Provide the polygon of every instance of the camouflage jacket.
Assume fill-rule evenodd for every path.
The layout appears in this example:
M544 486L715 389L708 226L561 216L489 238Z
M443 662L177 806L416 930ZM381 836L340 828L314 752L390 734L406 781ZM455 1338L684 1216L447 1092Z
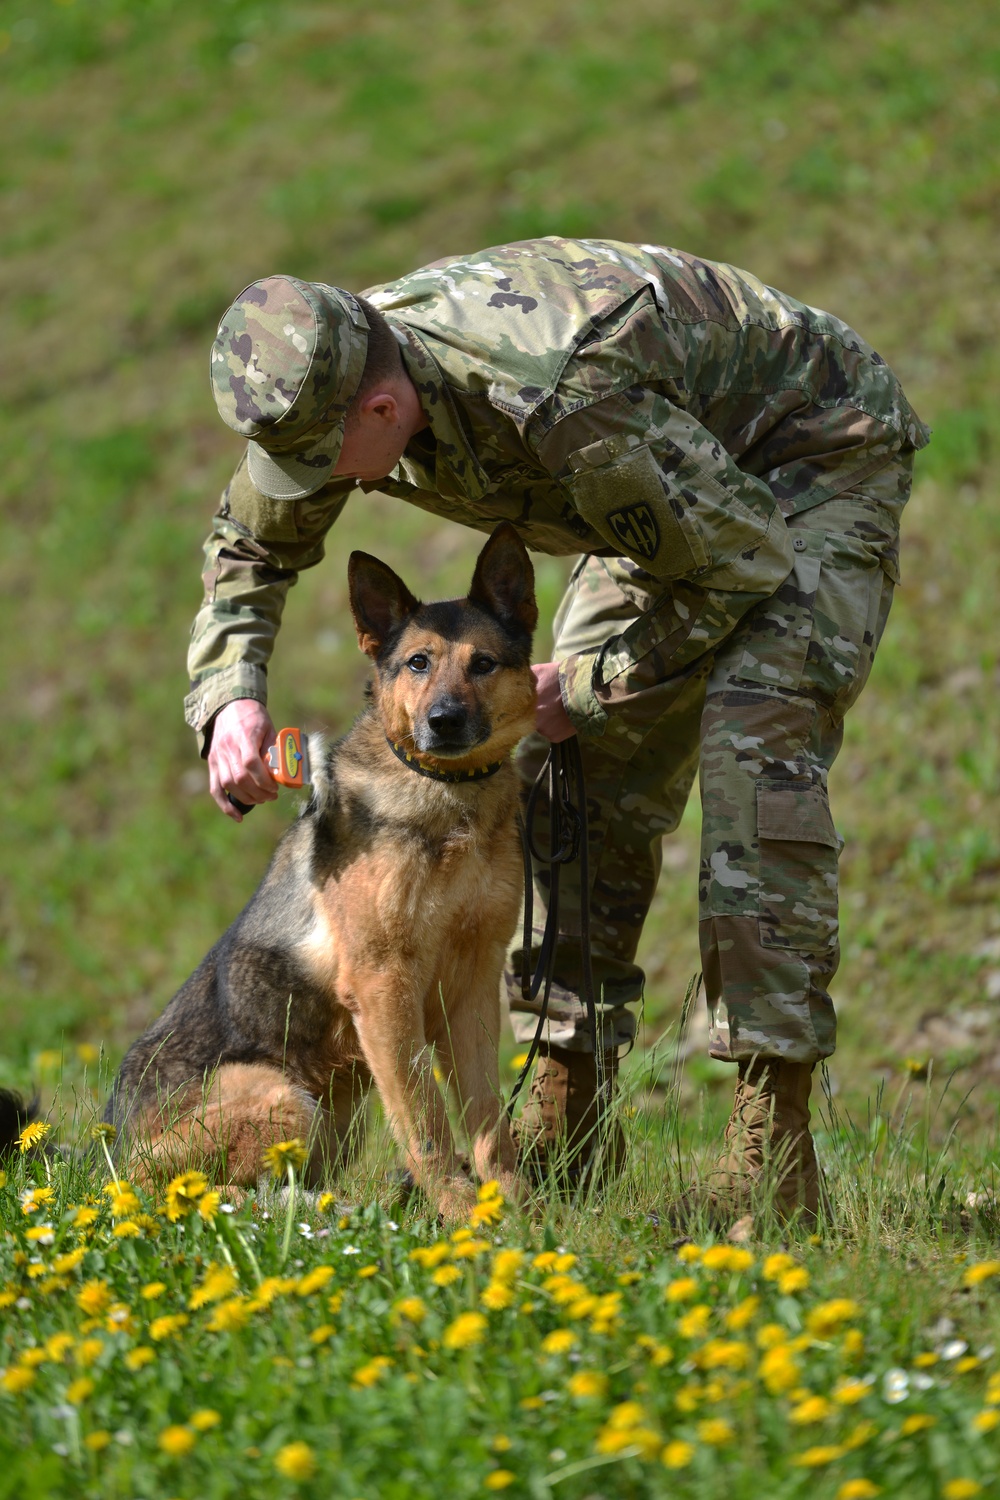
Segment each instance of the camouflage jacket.
M788 573L793 555L783 516L800 512L859 482L901 452L924 446L928 436L886 363L842 321L777 292L741 270L659 247L548 238L443 260L364 294L394 326L430 425L412 440L396 472L373 488L485 532L508 518L531 549L558 554L585 552L625 558L654 587L682 577L750 602L773 591ZM240 696L266 701L266 669L288 590L300 569L314 565L355 481L334 481L303 501L271 501L255 490L242 461L226 491L206 548L205 600L192 628L187 722L201 732L222 705ZM566 688L568 711L582 723L593 700Z

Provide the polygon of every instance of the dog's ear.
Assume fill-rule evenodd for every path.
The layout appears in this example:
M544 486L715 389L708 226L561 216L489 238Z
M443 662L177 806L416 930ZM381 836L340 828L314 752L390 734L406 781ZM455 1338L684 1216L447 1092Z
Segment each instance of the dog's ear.
M471 601L491 613L509 628L519 629L531 636L537 624L538 612L534 590L534 573L526 548L512 525L505 520L494 530L478 558L468 597Z
M420 607L420 603L403 582L387 565L370 555L356 551L350 555L348 569L349 597L360 649L374 660L388 637L413 613Z

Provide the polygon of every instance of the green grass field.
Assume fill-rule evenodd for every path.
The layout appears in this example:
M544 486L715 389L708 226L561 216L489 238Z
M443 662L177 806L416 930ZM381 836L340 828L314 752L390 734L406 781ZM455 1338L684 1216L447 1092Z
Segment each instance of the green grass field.
M684 1381L707 1382L662 1287L682 1273L654 1214L683 1177L709 1160L726 1112L732 1071L703 1059L698 1014L679 1039L681 1000L696 968L696 806L672 840L642 952L649 976L643 1042L626 1063L634 1169L609 1201L502 1220L455 1284L432 1291L409 1251L437 1241L420 1208L392 1208L379 1139L362 1175L335 1188L351 1211L302 1212L314 1238L294 1234L295 1275L333 1264L344 1307L290 1290L231 1330L208 1330L209 1303L175 1337L149 1340L150 1318L184 1309L212 1259L239 1273L229 1298L253 1298L258 1276L233 1236L249 1236L261 1275L280 1275L282 1216L197 1217L115 1238L100 1166L59 1168L43 1221L16 1197L43 1169L26 1157L1 1191L4 1367L36 1372L19 1393L0 1383L0 1495L176 1496L476 1494L502 1471L513 1495L841 1495L949 1496L1000 1493L993 1412L998 1277L963 1288L966 1271L996 1254L1000 963L1000 665L997 640L1000 420L1000 17L993 2L860 5L832 0L638 0L626 8L520 0L263 5L222 0L0 0L0 292L3 302L0 612L6 761L0 796L6 856L0 867L0 1083L36 1086L68 1142L87 1127L95 1083L76 1050L103 1049L106 1073L253 891L295 800L288 796L237 828L217 815L181 714L186 633L199 599L199 547L237 451L208 394L207 352L217 318L242 284L276 269L359 288L444 254L549 231L668 243L738 264L857 325L895 368L933 434L904 523L903 589L830 786L843 853L843 964L834 989L842 1026L819 1137L842 1216L823 1244L792 1247L812 1285L785 1296L761 1272L770 1244L741 1272L696 1269L714 1338L745 1296L762 1296L726 1393L709 1415L676 1405ZM355 714L366 674L346 613L345 558L354 546L379 553L428 597L464 590L480 541L381 497L357 498L329 538L327 559L294 590L270 678L276 718L338 733ZM801 1350L802 1384L832 1407L816 1424L794 1420L792 1392L767 1389L757 1334L767 1321L804 1337L811 1307L836 1298L855 1299L865 1350L841 1369L843 1332ZM568 1324L530 1256L565 1245L590 1296L621 1295L614 1327ZM512 1308L489 1309L483 1340L449 1352L446 1327L481 1306L497 1242L527 1251ZM852 1374L875 1377L860 1412L876 1434L813 1469L793 1462L808 1447L843 1447L853 1410L830 1394ZM157 1438L204 1406L221 1418L171 1457ZM648 1433L614 1450L612 1410L634 1399ZM276 1453L298 1440L314 1451L315 1478L274 1469ZM539 591L550 619L566 569L538 558ZM105 1208L83 1239L67 1208L91 1195ZM108 1300L91 1332L79 1287L107 1282ZM608 1378L598 1398L567 1395L573 1369ZM391 1310L409 1294L427 1301L426 1331ZM567 1325L578 1341L548 1363L540 1341ZM75 1340L58 1359L24 1354L64 1330ZM886 1371L909 1371L906 1403L885 1400ZM691 1463L669 1470L659 1455L673 1441L693 1444ZM355 1391L355 1370L382 1356L395 1362ZM709 1416L731 1423L732 1442L697 1436ZM918 1400L913 1360L938 1353ZM49 1263L86 1243L86 1257L62 1274ZM156 1348L148 1367L125 1363L137 1344ZM74 1378L96 1382L79 1404L65 1394ZM108 1327L112 1302L128 1308L128 1329ZM23 1236L51 1217L53 1245ZM674 1351L657 1366L640 1333ZM148 1306L140 1287L157 1279L166 1290ZM911 1413L936 1422L902 1435Z

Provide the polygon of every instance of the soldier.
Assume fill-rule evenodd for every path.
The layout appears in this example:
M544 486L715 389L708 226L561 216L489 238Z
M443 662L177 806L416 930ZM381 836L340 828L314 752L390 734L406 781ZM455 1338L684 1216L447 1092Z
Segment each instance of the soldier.
M275 733L265 707L267 666L287 593L300 570L321 560L325 535L358 484L486 532L507 518L533 550L580 554L556 620L554 661L538 665L538 741L521 747L526 776L546 743L579 734L590 810L590 916L605 1072L614 1078L619 1048L632 1041L643 984L636 948L659 872L661 838L676 828L697 771L703 806L699 931L714 1057L737 1063L736 1100L708 1202L723 1221L743 1214L769 1159L776 1164L778 1209L815 1221L820 1189L807 1109L813 1069L836 1045L829 985L838 963L837 869L840 842L828 806L827 775L841 745L843 720L866 682L898 579L898 520L911 486L912 455L929 437L884 360L848 326L736 269L662 247L545 238L440 261L359 297L336 287L276 275L246 287L223 318L212 353L213 390L224 421L249 441L206 543L205 600L192 629L187 717L209 762L212 795L227 815L276 795L260 754ZM601 1131L598 1073L580 997L579 892L565 880L550 1019L520 1137L537 1154L562 1137L581 1171ZM527 1040L536 1023L509 979L514 1034Z

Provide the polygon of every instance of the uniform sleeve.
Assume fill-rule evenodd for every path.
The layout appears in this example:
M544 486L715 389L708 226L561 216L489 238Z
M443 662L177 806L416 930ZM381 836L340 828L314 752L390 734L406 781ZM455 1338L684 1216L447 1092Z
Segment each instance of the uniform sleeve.
M301 570L322 560L326 533L338 517L355 485L353 481L338 482L301 501L276 501L261 495L248 476L245 455L225 492L205 546L204 598L192 626L187 660L191 690L185 701L185 720L197 732L202 755L207 754L207 729L216 713L230 701L246 697L266 704L267 667L279 629L286 596Z
M666 586L682 579L717 599L728 628L734 628L744 613L778 588L793 566L791 539L773 493L763 481L741 470L713 433L659 393L634 388L584 408L558 421L538 446L538 456L568 494L574 510L622 556L629 557L654 579ZM602 652L586 653L563 664L562 685L567 712L583 733L602 733L607 713L594 688ZM711 645L692 633L664 669L679 671Z

